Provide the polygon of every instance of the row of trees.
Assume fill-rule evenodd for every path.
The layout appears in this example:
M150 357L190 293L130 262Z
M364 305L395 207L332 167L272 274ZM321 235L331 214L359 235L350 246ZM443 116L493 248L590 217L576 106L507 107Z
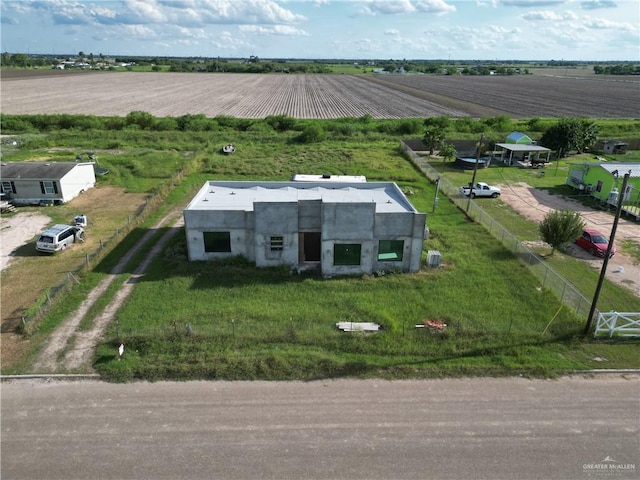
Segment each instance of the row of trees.
M592 120L581 118L563 118L544 129L539 144L555 151L560 158L572 151L579 153L583 152L596 143L598 135L598 127ZM442 156L450 157L450 147L445 141L448 132L455 125L450 117L434 117L424 120L424 128L423 142L432 155L435 150L440 150ZM484 124L493 131L501 132L510 131L511 121L508 116L489 117L483 120ZM486 142L488 148L492 148L497 140L489 137ZM537 124L536 119L532 119L530 123Z
M206 72L213 73L217 72L238 73L307 73L311 74L318 73L332 73L331 68L326 65L313 63L284 62L257 62L253 61L245 62L232 62L224 60L215 59L211 60L190 61L188 60L172 60L168 62L170 72ZM156 64L153 70L161 70L160 66Z
M48 66L51 64L51 60L44 57L32 56L22 53L10 54L7 52L2 53L0 61L2 66L8 66L22 68L31 68L35 67Z
M640 65L624 64L619 65L603 66L597 65L593 67L595 74L616 75L640 75Z
M422 119L395 119L375 120L369 114L356 118L347 118L320 120L305 120L283 115L274 115L261 119L247 119L221 115L209 117L203 114L188 114L177 117L157 117L145 111L132 111L124 117L116 116L105 117L90 115L52 114L26 115L0 115L0 129L7 134L22 134L51 132L59 130L93 131L108 130L112 131L129 130L136 130L158 132L219 132L230 131L251 132L262 134L289 132L294 135L306 132L302 139L308 143L323 139L323 133L330 134L334 138L372 135L413 136L419 135L422 130Z
M426 125L432 122L441 126L446 133L467 134L477 134L488 131L498 142L505 132L512 131L517 124L507 116L488 117L484 119L440 117L436 117L425 120L417 118L395 119L375 119L370 115L332 119L305 120L283 115L275 115L260 119L237 118L224 115L209 117L203 114L188 114L176 117L156 117L147 112L131 112L126 117L60 114L14 115L0 114L0 126L3 132L14 134L25 133L46 132L58 130L109 130L136 129L158 131L180 130L189 131L219 131L229 129L240 131L280 131L291 130L300 131L310 123L320 123L324 129L344 136L365 135L372 133L380 133L414 137L422 134ZM544 124L537 121L529 121L527 129Z

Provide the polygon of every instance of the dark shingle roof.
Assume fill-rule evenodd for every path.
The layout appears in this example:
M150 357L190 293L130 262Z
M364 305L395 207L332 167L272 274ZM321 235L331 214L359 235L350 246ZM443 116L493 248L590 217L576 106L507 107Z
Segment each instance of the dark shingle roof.
M58 180L63 177L78 164L74 162L4 162L0 164L0 177L4 180L24 179L31 180Z

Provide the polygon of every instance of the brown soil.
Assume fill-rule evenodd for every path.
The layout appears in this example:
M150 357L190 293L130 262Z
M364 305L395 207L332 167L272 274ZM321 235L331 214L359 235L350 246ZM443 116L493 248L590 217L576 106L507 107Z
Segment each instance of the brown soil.
M283 114L298 118L357 118L368 114L375 118L420 118L443 115L456 117L509 115L513 117L556 117L560 111L565 116L604 118L636 118L640 107L640 98L637 93L640 80L635 78L614 79L609 76L596 76L585 78L525 75L519 76L369 75L297 75L154 73L124 72L102 72L69 74L65 72L26 71L1 76L0 81L3 94L2 109L5 114L30 114L63 113L108 116L136 110L148 112L159 117L201 113L209 117L228 115L240 118L263 118L270 115Z

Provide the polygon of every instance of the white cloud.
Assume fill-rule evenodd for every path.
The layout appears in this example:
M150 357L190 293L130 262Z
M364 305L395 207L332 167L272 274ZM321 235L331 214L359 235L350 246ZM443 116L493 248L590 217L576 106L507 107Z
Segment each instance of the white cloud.
M476 6L481 8L484 7L495 7L499 6L500 0L489 0L485 1L481 0L476 0Z
M182 40L186 38L196 39L200 39L200 40L208 38L206 32L202 29L182 27L176 27L176 31L178 34L180 39Z
M617 6L616 2L609 0L592 0L590 1L585 1L581 3L582 8L588 10L598 9L605 8L616 8Z
M380 14L387 15L391 14L394 15L398 14L411 13L416 11L416 9L413 5L410 0L371 0L362 7L361 13L369 15L375 15Z
M126 5L129 11L138 21L130 23L140 23L144 24L149 23L165 23L168 19L163 7L155 2L154 0L127 0Z
M400 35L400 31L396 29L388 29L384 31L384 35L394 36L398 36Z
M152 29L142 25L123 25L122 28L125 37L133 39L143 39L145 40L158 38L156 34Z
M360 14L367 15L396 15L419 12L424 13L430 13L438 15L456 11L455 6L449 5L445 0L370 0L360 9Z
M629 23L617 22L601 18L592 18L586 17L585 19L584 26L589 29L604 30L610 29L618 31L624 31L631 32L638 31L638 27L636 24L635 26Z
M578 17L575 13L570 11L558 12L551 11L545 10L547 11L538 11L530 12L521 16L524 20L535 21L572 21L577 19Z
M439 15L447 13L456 11L456 7L452 5L447 4L444 0L415 0L415 7L418 11L422 12L433 13Z
M64 0L37 3L41 9L47 9L56 23L110 23L116 21L127 24L166 24L188 26L212 24L290 24L304 22L307 18L283 7L273 0L156 0L124 0L123 7L117 15L113 9L108 8L109 2L101 3L93 1L85 4Z
M534 7L553 6L557 6L562 4L566 2L566 0L500 0L499 4L506 6L518 7L529 8Z
M273 35L296 36L308 36L307 32L294 26L284 25L274 25L270 26L254 25L240 25L238 28L240 31L265 35Z
M216 48L220 53L229 52L237 52L246 49L252 49L256 46L247 42L239 36L228 31L222 31L217 37L217 38L211 41L212 46Z
M511 28L506 28L501 26L493 25L489 25L486 29L487 31L501 36L506 35L517 35L521 33L521 29L517 27Z

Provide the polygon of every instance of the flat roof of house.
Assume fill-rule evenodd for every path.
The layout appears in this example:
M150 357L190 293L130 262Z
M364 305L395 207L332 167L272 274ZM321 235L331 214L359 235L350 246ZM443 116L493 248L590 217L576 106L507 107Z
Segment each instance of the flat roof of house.
M79 165L93 165L93 162L46 162L35 161L31 162L2 162L0 165L0 177L6 181L19 179L32 180L56 180L62 178L74 168Z
M417 213L417 211L396 184L392 182L374 182L370 183L356 182L293 182L208 181L200 190L184 210L232 210L253 211L254 203L261 202L297 203L304 200L320 200L326 203L375 203L377 213Z
M517 152L544 152L551 150L548 148L536 145L519 144L499 143L494 144L498 147Z

